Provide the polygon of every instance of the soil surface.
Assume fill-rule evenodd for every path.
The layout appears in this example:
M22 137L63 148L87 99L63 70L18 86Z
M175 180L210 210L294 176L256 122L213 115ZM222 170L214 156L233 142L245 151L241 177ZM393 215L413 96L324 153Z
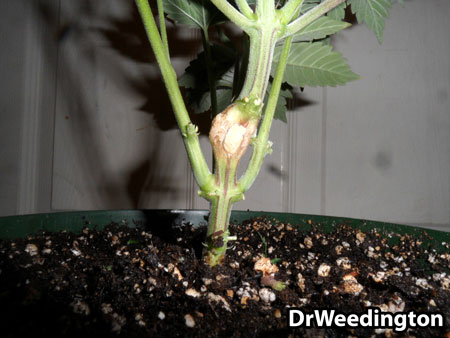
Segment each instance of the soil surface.
M188 226L172 229L159 228L155 231L123 227L112 224L101 231L85 229L80 234L66 233L43 234L19 240L0 240L0 337L301 337L389 337L394 336L449 337L450 309L450 244L444 243L445 251L439 253L426 245L423 239L393 234L382 236L375 231L364 233L343 225L336 227L333 232L325 234L319 226L304 232L291 225L258 219L230 228L231 235L237 236L223 265L212 269L202 263L201 254L205 231ZM363 313L371 307L394 313L413 311L421 313L441 313L445 319L445 327L413 328L397 333L390 329L340 327L324 328L288 328L287 309L297 308L309 314L318 309L332 309L344 313Z

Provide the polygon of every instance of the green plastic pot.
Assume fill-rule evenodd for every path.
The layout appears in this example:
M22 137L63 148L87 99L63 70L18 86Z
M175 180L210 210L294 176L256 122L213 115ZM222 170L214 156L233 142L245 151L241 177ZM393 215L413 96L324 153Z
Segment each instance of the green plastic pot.
M190 223L196 226L206 226L208 210L183 210L173 209L171 210L129 210L95 211L64 212L2 217L0 219L0 238L11 239L29 236L44 231L54 232L63 230L75 232L81 232L82 228L100 229L114 222L120 224L131 227L140 227L149 228L151 219L152 226L169 227ZM344 224L360 229L365 232L375 229L379 232L386 234L390 232L415 236L422 236L422 239L438 251L442 251L445 249L441 242L450 243L450 233L422 228L403 225L347 218L288 213L241 211L233 211L231 217L232 223L239 223L246 220L258 217L265 217L298 226L302 229L309 230L312 225L320 225L324 231L331 231L337 225Z

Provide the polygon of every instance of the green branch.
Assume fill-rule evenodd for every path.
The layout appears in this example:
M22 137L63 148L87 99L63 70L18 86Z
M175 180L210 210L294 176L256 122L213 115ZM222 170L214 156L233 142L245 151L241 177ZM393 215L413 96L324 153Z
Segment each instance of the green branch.
M238 26L246 32L253 26L253 20L251 20L245 16L237 10L226 0L210 0L227 18Z
M275 111L277 102L279 95L290 48L292 43L292 35L285 40L275 75L262 122L259 129L258 136L254 139L253 146L254 147L252 156L247 170L243 176L239 181L238 185L241 192L243 193L248 190L258 175L260 169L264 158L266 154L271 152L270 143L268 139Z
M284 36L288 36L293 34L305 27L320 17L336 7L346 0L326 0L315 7L292 22L287 26L285 31Z
M254 18L254 14L253 11L249 5L248 6L247 0L236 0L236 3L238 7L242 14L249 19L253 19Z
M211 183L213 176L209 169L202 153L198 137L197 129L192 123L190 119L179 88L177 80L177 76L171 64L160 36L148 0L135 0L143 21L147 34L158 64L175 114L178 125L185 140L186 147L195 178L202 189L208 189L212 188Z
M279 11L283 18L283 22L284 24L288 24L300 10L304 0L289 0Z
M158 15L159 19L159 23L162 41L165 48L165 51L169 59L170 59L169 49L168 42L166 26L165 21L163 0L157 0Z

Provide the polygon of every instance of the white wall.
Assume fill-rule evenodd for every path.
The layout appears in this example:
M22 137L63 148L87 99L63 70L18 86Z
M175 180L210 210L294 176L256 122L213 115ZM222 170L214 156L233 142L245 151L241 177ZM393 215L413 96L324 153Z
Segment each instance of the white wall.
M448 225L450 217L450 57L450 24L447 16L450 11L450 2L443 0L425 1L407 1L405 9L395 5L391 13L391 19L387 22L385 39L380 49L373 35L360 27L355 27L337 38L337 48L345 53L354 70L362 76L361 80L335 90L327 90L326 105L326 136L325 203L322 207L326 213L379 219L411 224L425 224Z
M23 37L25 35L24 28L24 22L21 17L24 7L21 2L11 0L0 2L0 14L2 18L0 22L0 77L1 81L0 86L0 214L6 215L16 213L17 198L18 191L20 164L20 144L24 93L23 89L24 81L24 55L25 43Z
M208 205L196 196L196 189L177 130L163 131L170 121L155 122L155 116L169 113L156 66L124 57L123 45L135 40L122 40L121 34L107 35L99 28L114 29L120 21L122 33L140 28L139 20L130 19L129 1L111 0L107 2L41 0L34 2L2 2L0 15L22 20L26 29L11 31L10 25L2 19L1 52L2 90L1 97L2 117L0 141L2 158L0 182L0 215L56 210L139 208L204 208ZM406 1L406 7L395 6L387 23L384 43L380 46L372 33L362 26L355 25L335 38L336 46L347 57L352 68L363 78L344 87L307 89L291 104L295 111L288 114L289 125L275 122L271 137L274 142L274 153L266 160L260 176L237 209L284 211L345 216L445 228L450 226L450 53L449 23L445 14L450 12L448 0ZM177 70L181 72L187 64L185 46L179 42L172 45ZM133 55L140 58L152 54L147 47L132 46ZM141 110L147 97L152 97L152 115ZM182 34L195 40L197 33L185 29ZM21 126L22 133L13 132L12 125ZM191 48L187 54L192 57L197 51ZM205 138L201 141L207 150L208 142ZM21 16L21 6L28 16ZM20 71L25 77L14 77ZM111 35L116 46L111 48Z
M8 215L51 211L51 202L53 155L54 144L53 140L54 128L56 71L57 59L57 37L59 21L59 0L17 0L15 1L2 1L0 14L2 18L1 22L0 57L1 80L0 100L1 104L0 125L1 130L0 151L1 156L0 171L0 215Z

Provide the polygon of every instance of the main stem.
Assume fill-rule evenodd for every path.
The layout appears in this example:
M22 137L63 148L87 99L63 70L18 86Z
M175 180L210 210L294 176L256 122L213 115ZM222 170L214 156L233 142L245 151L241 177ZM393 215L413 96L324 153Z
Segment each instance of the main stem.
M273 57L275 43L277 39L276 35L277 31L273 29L270 29L263 27L250 34L250 49L247 72L246 78L243 87L239 96L240 99L247 97L263 99L267 86L270 74L270 69Z
M274 50L276 42L279 37L280 27L276 14L275 8L273 2L269 1L258 1L256 9L258 16L256 22L258 27L246 31L250 38L249 54L247 70L245 81L239 97L241 99L246 97L254 99L264 99L265 93L269 79Z
M228 227L232 204L244 198L242 186L237 183L236 170L240 159L248 147L253 136L256 132L262 111L262 104L269 79L273 55L276 42L279 37L280 29L279 23L275 16L275 8L273 3L265 0L259 0L256 7L257 21L257 28L247 30L250 40L250 50L246 77L237 102L215 118L210 134L210 138L213 148L216 165L215 169L217 192L206 197L210 200L210 214L207 235L206 248L204 256L206 263L213 267L223 261L229 240L229 234Z
M212 267L223 262L229 239L229 233L228 228L232 204L243 198L243 195L238 191L236 181L236 170L239 161L232 158L231 159L219 160L216 161L216 175L218 190L210 199L210 211L205 254L204 255L205 262Z

